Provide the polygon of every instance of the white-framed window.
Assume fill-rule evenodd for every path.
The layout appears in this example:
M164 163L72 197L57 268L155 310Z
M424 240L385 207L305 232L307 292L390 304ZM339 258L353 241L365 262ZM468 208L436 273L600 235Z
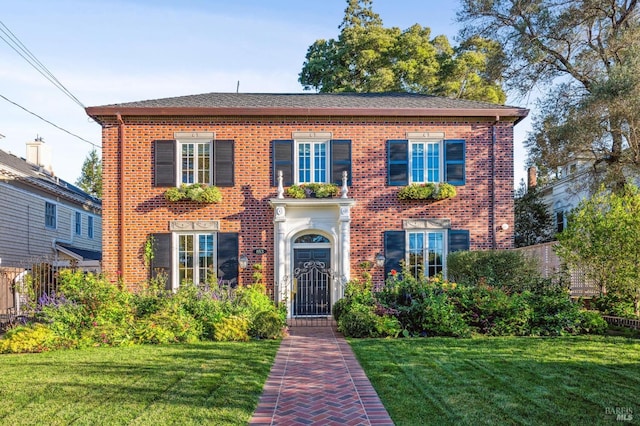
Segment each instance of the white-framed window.
M216 233L177 233L177 261L178 283L186 281L201 284L211 283L216 277Z
M88 216L87 229L87 234L88 238L94 238L94 219L92 216Z
M443 145L442 141L409 141L409 159L410 183L437 183L443 181Z
M429 277L441 274L446 274L445 267L446 263L447 243L447 232L444 230L423 230L417 231L413 230L407 232L407 247L405 253L407 253L406 261L413 276L417 278L423 275Z
M190 140L188 141L178 141L178 154L179 158L178 165L178 173L180 183L187 184L199 183L212 184L212 140Z
M329 182L329 155L330 145L329 140L296 140L295 157L295 167L296 183L325 183Z
M45 226L48 228L55 229L57 226L57 208L55 204L49 202L45 202Z
M82 221L82 214L79 212L75 212L75 224L74 222L75 228L75 234L77 235L81 235L82 233L82 225L81 227Z

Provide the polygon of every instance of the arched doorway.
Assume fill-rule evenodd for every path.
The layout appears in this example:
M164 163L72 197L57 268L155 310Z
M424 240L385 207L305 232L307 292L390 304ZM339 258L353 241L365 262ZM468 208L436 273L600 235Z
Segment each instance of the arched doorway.
M326 316L330 315L332 302L331 297L331 292L334 275L331 268L331 241L326 237L315 232L298 236L293 242L293 253L292 312L294 317Z

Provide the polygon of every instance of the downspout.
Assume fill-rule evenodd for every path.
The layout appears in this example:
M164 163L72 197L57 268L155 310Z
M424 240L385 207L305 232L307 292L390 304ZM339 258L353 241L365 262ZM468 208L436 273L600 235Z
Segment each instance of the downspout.
M118 122L118 135L119 157L119 207L118 211L119 233L119 243L118 262L120 274L118 278L124 282L125 262L124 256L125 250L125 215L124 208L125 198L124 193L125 187L124 183L125 173L124 161L125 163L124 134L124 122L120 113L116 113L116 117Z
M496 116L494 122L491 127L491 185L490 196L491 200L490 207L491 211L490 218L490 230L492 245L493 250L497 250L496 225L496 209L495 205L496 197L496 179L495 175L496 167L496 126L500 120L500 116Z

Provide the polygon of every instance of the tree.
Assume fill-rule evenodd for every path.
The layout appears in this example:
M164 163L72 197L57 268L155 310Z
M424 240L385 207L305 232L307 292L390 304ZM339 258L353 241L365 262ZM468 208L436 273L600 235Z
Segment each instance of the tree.
M463 39L487 35L499 42L506 57L506 67L503 72L506 88L521 94L530 94L534 88L549 91L541 99L539 112L534 116L533 131L527 142L531 162L543 170L552 170L572 159L585 160L593 164L593 178L615 190L623 190L629 173L640 169L640 63L638 56L640 45L640 24L636 0L462 0L462 8L457 17L465 25L461 33Z
M419 93L500 103L504 103L506 96L501 87L501 74L502 54L499 44L480 37L473 38L458 47L452 47L444 34L432 38L430 28L416 24L405 30L384 27L381 18L372 8L372 0L348 0L344 18L339 27L340 33L337 39L316 40L308 49L299 80L306 90L313 89L324 93L337 92L383 92L387 91Z
M76 185L89 194L100 199L102 196L102 167L101 160L98 155L96 150L94 149L87 156L83 164L80 178L76 181Z
M555 251L568 266L580 268L585 271L587 276L600 286L602 293L615 292L631 297L634 301L635 314L640 316L640 243L640 193L637 187L627 185L621 193L609 192L602 187L592 198L583 200L574 212L570 213L567 228L558 235L559 245Z
M514 230L516 247L521 247L548 242L554 239L555 232L553 219L547 207L542 200L536 187L527 189L524 181L521 181L520 186L516 192L514 204L515 216L515 225Z

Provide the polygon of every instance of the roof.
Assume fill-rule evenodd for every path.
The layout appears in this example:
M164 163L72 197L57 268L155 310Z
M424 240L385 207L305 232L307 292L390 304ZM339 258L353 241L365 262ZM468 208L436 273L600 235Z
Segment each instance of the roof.
M13 154L0 150L0 177L4 176L21 181L48 191L57 195L69 198L81 203L91 203L94 207L101 208L101 200L92 196L76 186L61 179L55 176L41 167Z
M455 116L492 117L513 117L518 121L527 116L528 110L523 108L462 99L455 99L411 93L289 93L272 94L266 93L208 93L202 94L89 107L85 111L92 117L119 115L138 116L171 115L195 115L199 116L222 115L256 115L331 116Z
M57 249L73 257L78 258L78 260L93 260L102 261L102 252L98 251L83 249L67 244L61 243L57 243L56 246Z

